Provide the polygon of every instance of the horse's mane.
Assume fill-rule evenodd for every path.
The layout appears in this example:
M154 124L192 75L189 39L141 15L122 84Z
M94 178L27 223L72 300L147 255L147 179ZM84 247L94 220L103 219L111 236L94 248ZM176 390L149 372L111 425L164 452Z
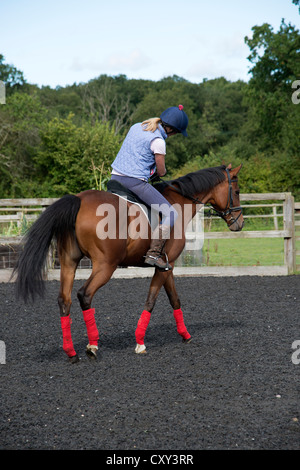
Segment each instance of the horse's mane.
M193 195L200 192L204 191L208 191L214 187L218 184L224 181L226 177L224 171L227 167L223 164L222 166L202 169L195 172L190 173L173 180L169 181L169 183L178 185L181 192L183 196L189 195ZM161 183L154 186L161 192L168 186L165 183Z

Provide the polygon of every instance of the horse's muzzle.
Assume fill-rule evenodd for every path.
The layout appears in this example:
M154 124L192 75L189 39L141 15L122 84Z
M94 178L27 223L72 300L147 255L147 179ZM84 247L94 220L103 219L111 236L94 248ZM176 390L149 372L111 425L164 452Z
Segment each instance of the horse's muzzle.
M231 231L235 232L240 231L243 229L244 225L244 219L242 214L240 214L240 216L232 221L230 222L229 220L228 226Z

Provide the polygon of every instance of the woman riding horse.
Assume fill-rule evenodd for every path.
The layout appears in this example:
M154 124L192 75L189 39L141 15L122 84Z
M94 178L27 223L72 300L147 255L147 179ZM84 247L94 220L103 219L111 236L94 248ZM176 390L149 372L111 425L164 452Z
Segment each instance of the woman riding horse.
M47 267L48 251L54 238L57 242L60 265L60 287L58 299L63 337L63 348L72 363L79 360L73 345L71 331L71 296L76 270L81 259L86 255L92 262L92 273L77 293L87 330L89 343L86 350L89 357L96 358L97 354L99 335L95 320L95 309L91 305L96 291L107 283L118 266L141 266L144 262L144 256L150 245L150 228L147 237L131 237L129 227L136 217L129 212L134 205L127 200L121 208L120 199L117 195L104 191L88 190L76 195L67 195L57 200L44 211L26 234L24 246L15 267L17 293L25 300L44 294L45 288L45 272ZM178 217L165 247L166 254L172 267L185 246L185 223L192 219L200 205L209 203L217 215L223 218L231 231L241 231L244 223L239 199L238 174L242 165L232 169L231 165L199 170L169 182L159 188L164 197L183 215L188 208L188 217ZM175 286L173 270L164 271L156 267L151 283L146 301L135 332L137 346L136 353L145 353L144 337L159 292L162 287L166 290L173 312L179 334L186 343L192 339L185 326L180 301ZM107 207L113 209L116 231L116 237L99 236L99 226ZM125 225L129 234L125 237L121 236ZM175 237L175 227L182 226Z

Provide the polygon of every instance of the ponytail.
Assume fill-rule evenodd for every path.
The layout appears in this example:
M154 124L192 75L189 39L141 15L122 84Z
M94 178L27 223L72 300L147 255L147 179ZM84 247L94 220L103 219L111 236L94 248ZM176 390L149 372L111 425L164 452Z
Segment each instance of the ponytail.
M148 131L153 132L158 128L158 125L162 122L161 119L156 117L157 118L151 118L142 122L142 126L144 131Z

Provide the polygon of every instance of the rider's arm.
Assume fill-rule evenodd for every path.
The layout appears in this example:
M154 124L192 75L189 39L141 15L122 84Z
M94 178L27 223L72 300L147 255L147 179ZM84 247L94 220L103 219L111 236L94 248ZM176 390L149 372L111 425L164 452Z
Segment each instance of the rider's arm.
M166 146L165 140L161 138L155 138L151 143L151 149L155 156L156 170L157 173L160 178L166 174L165 162Z
M156 170L157 174L161 177L165 175L166 174L165 161L165 155L161 154L155 154Z

